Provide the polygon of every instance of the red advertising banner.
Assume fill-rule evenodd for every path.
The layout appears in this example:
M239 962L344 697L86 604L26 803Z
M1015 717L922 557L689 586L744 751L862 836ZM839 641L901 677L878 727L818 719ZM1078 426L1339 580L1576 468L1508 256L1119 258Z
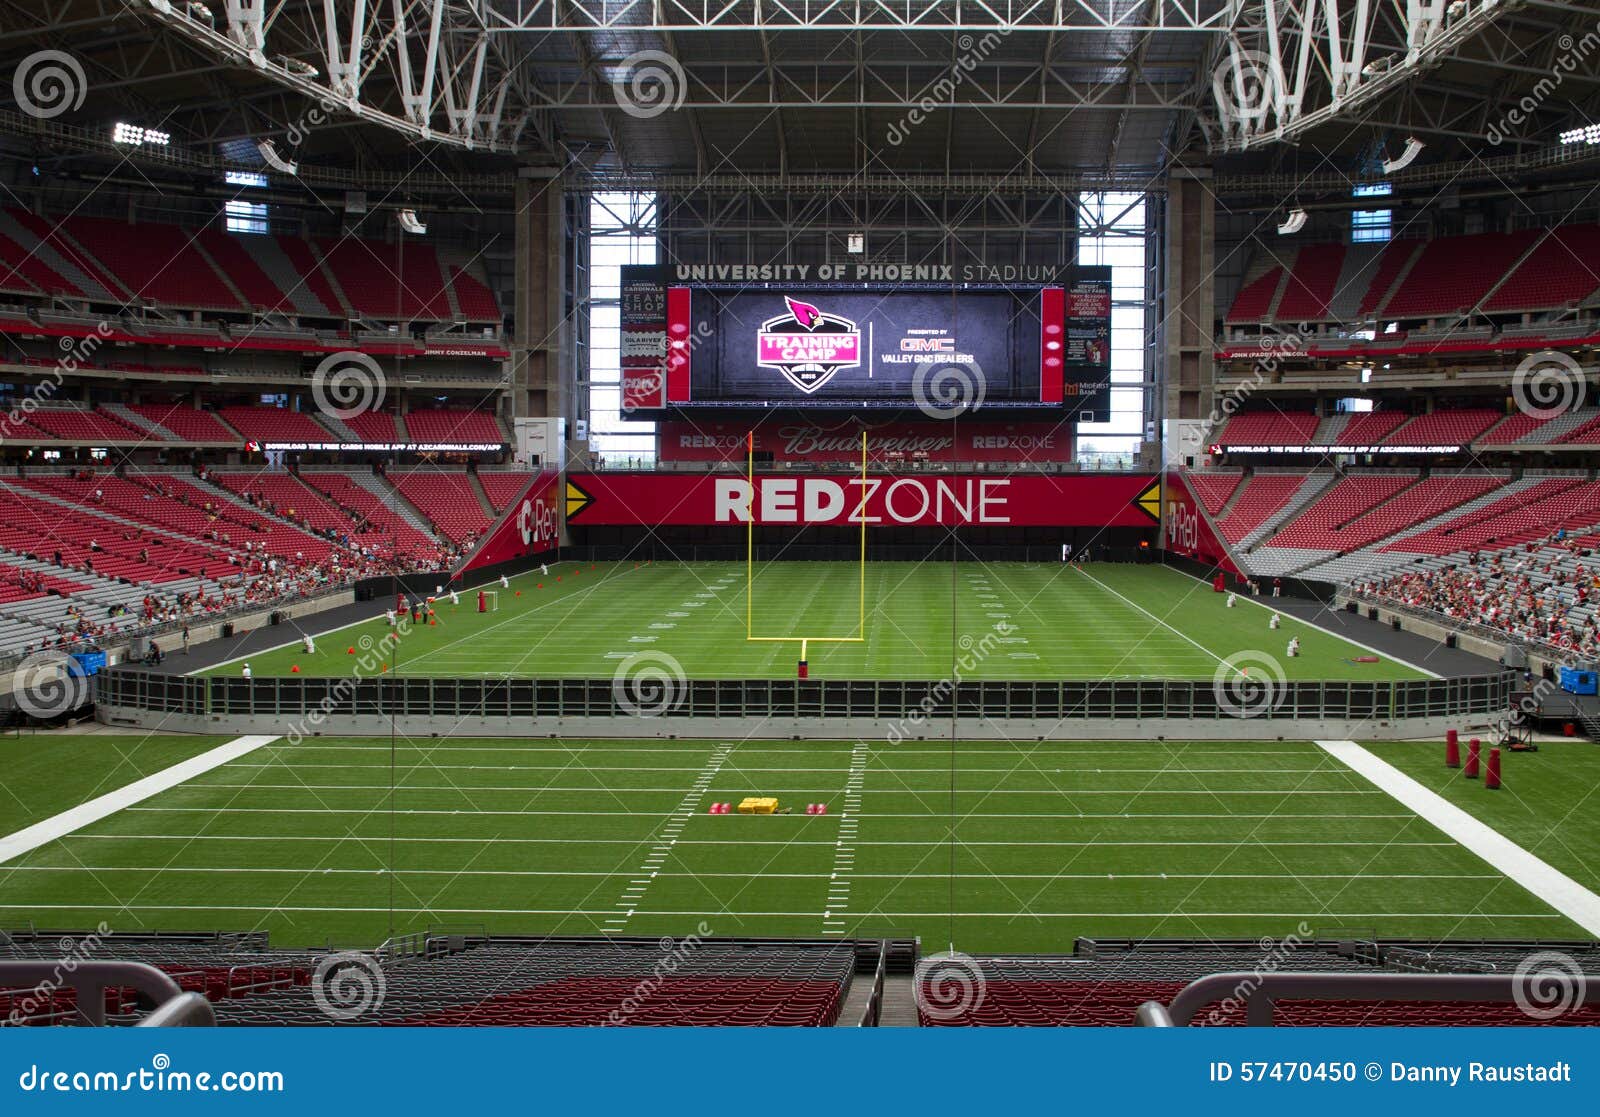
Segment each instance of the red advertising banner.
M1041 293L1041 372L1040 401L1047 403L1059 403L1063 402L1066 304L1065 291L1060 288L1046 288Z
M981 421L898 421L868 425L848 421L813 423L801 419L760 422L753 428L756 452L779 462L819 462L860 463L862 430L867 434L868 458L873 463L927 462L1026 463L1066 463L1074 458L1071 421L1031 422ZM665 420L658 423L658 458L668 462L727 462L742 465L747 461L747 437L753 429L748 424Z
M537 475L517 500L513 502L452 577L458 577L469 571L554 550L560 544L562 483L560 473L549 471Z
M991 526L1154 527L1159 523L1159 479L1147 474L1059 475L1029 474L1002 476L949 474L936 476L756 475L753 490L750 478L732 475L655 473L569 474L566 483L568 525L742 525L754 514L757 524L846 525L861 523L861 508L869 526Z
M1227 546L1216 531L1209 514L1188 487L1181 471L1173 470L1165 474L1162 544L1167 551L1217 567L1229 573L1237 573L1238 569Z

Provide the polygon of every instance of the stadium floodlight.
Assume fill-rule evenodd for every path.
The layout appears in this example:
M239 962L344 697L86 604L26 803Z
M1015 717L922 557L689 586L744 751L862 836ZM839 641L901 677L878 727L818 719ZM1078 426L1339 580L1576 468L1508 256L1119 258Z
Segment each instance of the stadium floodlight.
M1426 145L1413 136L1407 139L1403 151L1397 159L1384 161L1383 170L1385 174L1391 174L1401 170L1410 165Z
M298 166L295 162L286 160L278 154L272 140L259 142L257 149L264 162L274 169L283 173L291 175L297 174Z
M427 231L427 225L419 219L415 210L410 208L400 210L397 216L398 222L404 231L418 235L425 235Z
M117 121L113 128L113 142L133 146L167 146L170 141L170 133Z
M212 11L207 5L196 0L192 0L187 5L187 10L190 16L198 20L214 24L214 15Z
M865 233L851 233L847 235L847 253L852 254L863 254L865 250Z
M1308 216L1303 209L1297 208L1290 211L1284 221L1277 226L1277 234L1282 235L1291 235L1300 231L1308 221Z

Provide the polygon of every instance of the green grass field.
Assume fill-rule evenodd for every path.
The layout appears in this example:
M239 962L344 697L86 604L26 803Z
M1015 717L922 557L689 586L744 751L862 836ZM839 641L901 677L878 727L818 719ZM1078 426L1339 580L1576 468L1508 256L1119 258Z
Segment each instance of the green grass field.
M1583 938L1583 930L1310 742L586 741L404 737L283 739L0 864L0 926L270 930L276 943L372 946L394 932L481 926L496 932L679 935L703 925L719 936L919 935L927 946L981 952L1067 952L1076 936L1255 938L1309 933L1428 937ZM1124 566L874 564L868 568L867 641L810 647L814 676L936 679L949 673L953 650L986 649L967 678L1213 677L1219 663L1242 652L1266 652L1290 678L1402 678L1420 674L1406 664L1353 662L1367 651L1293 619L1270 631L1270 610L1245 600L1230 610L1210 586L1162 567ZM622 564L562 568L517 579L492 614L441 602L438 623L406 635L391 671L438 675L608 676L640 650L673 656L689 677L792 677L796 646L745 641L743 564ZM1491 794L1442 766L1440 745L1382 743L1373 751L1589 887L1600 885L1600 845L1588 796L1600 785L1600 751L1582 742L1506 757L1506 790ZM0 741L0 837L223 742L222 738L45 735ZM795 563L759 568L753 609L760 634L847 635L857 621L856 566ZM315 656L294 646L251 656L255 675L346 673L385 630L382 619L319 637ZM772 817L710 816L709 804L771 794L793 812ZM1302 657L1281 654L1291 634L1301 637Z
M390 933L467 924L505 932L683 934L703 922L717 935L919 934L927 946L981 952L1069 951L1075 935L1256 937L1297 932L1470 937L1585 937L1574 925L1310 743L1051 742L1020 744L484 740L398 740L280 741L0 866L0 926L269 930L278 944L374 945ZM1438 744L1381 744L1374 750L1592 887L1600 884L1589 796L1600 782L1596 747L1567 742L1506 759L1506 791L1491 794L1442 767ZM0 835L139 772L218 742L192 738L31 738L0 743L0 767L31 772L0 803ZM707 806L757 793L775 795L796 813L769 817L708 816ZM804 804L822 801L831 813L807 817Z
M1384 679L1421 677L1421 672L1387 659L1375 664L1352 662L1367 650L1286 616L1279 631L1267 628L1271 611L1244 599L1231 610L1210 585L1160 566L963 563L955 570L940 564L877 563L867 566L866 639L861 643L812 643L807 650L813 678L939 679L949 674L954 659L979 649L965 678L1005 680L1140 678L1212 679L1222 660L1248 650L1269 654L1289 679ZM437 625L414 628L387 669L398 673L433 676L610 677L628 656L647 651L674 657L689 678L793 678L798 644L746 641L746 571L743 563L620 564L559 568L520 577L499 593L498 612L478 614L475 593L436 606ZM810 637L854 635L860 622L859 567L850 563L758 563L750 612L756 635ZM248 657L254 675L346 675L386 630L383 618L318 638L316 654L307 655L298 644ZM1289 660L1284 649L1293 634L1301 639L1301 656ZM238 674L241 665L232 662L211 673Z

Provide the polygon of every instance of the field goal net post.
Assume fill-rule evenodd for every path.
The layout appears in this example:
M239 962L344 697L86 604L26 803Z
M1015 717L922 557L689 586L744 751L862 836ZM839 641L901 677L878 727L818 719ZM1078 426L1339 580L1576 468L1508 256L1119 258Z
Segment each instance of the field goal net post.
M858 499L854 512L859 528L858 561L858 624L854 635L761 635L756 633L753 612L755 570L754 563L754 531L759 503L754 456L754 431L747 432L747 481L750 504L747 513L747 543L746 622L748 642L799 643L798 674L800 678L808 677L807 651L810 643L865 643L866 551L867 523L866 506L868 491L868 448L867 433L863 430L861 434L861 450Z

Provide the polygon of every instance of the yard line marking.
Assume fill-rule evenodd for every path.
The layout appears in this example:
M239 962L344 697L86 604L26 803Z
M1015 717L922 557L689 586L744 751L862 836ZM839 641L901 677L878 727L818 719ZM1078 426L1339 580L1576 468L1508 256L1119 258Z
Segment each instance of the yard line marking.
M1353 741L1319 741L1315 743L1461 845L1594 936L1600 936L1600 897L1530 852Z
M1155 819L1305 819L1326 820L1328 816L1322 813L1172 813L1150 812L1075 813L1022 812L1018 813L986 813L977 817L983 819L1035 819L1058 820ZM618 817L644 819L658 817L655 811L523 811L503 810L394 808L382 813L399 815L569 817ZM135 807L125 808L131 812L156 813L371 815L369 808L210 807ZM1394 820L1411 819L1413 814L1345 814L1340 815L1340 819ZM878 819L927 819L925 813L909 812L882 812L862 816Z
M14 833L0 838L0 864L72 833L125 809L139 809L132 805L178 786L184 782L249 753L277 739L276 735L250 735L243 736L50 817Z
M843 840L837 844L830 880L836 882L831 884L823 913L824 934L843 934L842 930L831 930L832 925L843 925L833 917L843 914L849 906L854 858L855 829L861 812L863 784L870 751L865 741L857 741L852 748L850 767L840 813L838 832Z
M1286 880L1502 880L1499 873L1479 874L1373 874L1359 871L1348 873L1115 873L1115 880ZM175 874L307 874L303 867L228 866L224 865L192 866L85 866L75 865L18 865L9 867L7 872L117 873L124 872ZM566 870L329 868L316 870L317 875L349 875L366 876L379 873L407 876L479 876L611 878L620 874L603 870ZM957 873L956 879L977 881L996 880L1106 880L1106 873ZM816 880L817 873L733 872L682 871L660 873L664 877L691 879L787 879ZM855 879L914 880L949 880L949 873L890 873L854 873ZM849 891L850 885L830 884L829 891Z
M1451 911L1398 912L1394 910L1308 913L1305 909L1282 911L1102 911L1028 912L1027 919L1134 918L1141 919L1202 918L1249 919L1270 918L1305 918L1309 913L1320 919L1395 919L1560 920L1559 914L1493 913L1462 914ZM429 915L436 913L498 915L540 915L612 917L608 921L618 921L609 909L432 908L329 906L242 905L158 905L125 906L128 912L270 912L293 913L387 913ZM22 910L80 911L97 910L96 905L52 904L0 904L0 910ZM947 911L885 911L872 914L885 919L949 919L953 914ZM759 911L738 913L738 918L814 918L814 911ZM956 919L1015 919L1016 911L971 911L953 913ZM659 910L648 914L665 917L705 917L705 910Z
M659 841L638 871L649 874L643 883L633 882L624 892L617 905L631 915L635 907L641 903L650 883L658 877L660 866L672 847L677 844L679 834L706 795L711 784L727 760L735 746L724 742L714 748L691 787L685 792L660 833L664 843Z
M281 841L340 842L365 840L356 835L276 835L162 834L82 834L73 834L64 840L149 841ZM1043 847L1050 848L1103 847L1209 847L1240 848L1239 841L1115 841L1105 839L1080 841L961 841L964 847ZM425 837L395 837L396 843L447 844L530 844L639 845L638 840L630 838L605 838ZM1246 848L1456 848L1458 843L1451 841L1251 841ZM686 846L744 846L763 845L798 846L808 845L835 846L832 839L740 839L684 839L679 843ZM927 847L927 841L857 841L859 847ZM225 808L215 813L227 814Z
M183 790L212 788L245 791L322 791L437 792L447 793L504 792L528 793L565 792L584 794L657 794L680 793L679 787L613 787L558 785L372 784L290 784L197 782ZM998 795L1029 795L1059 797L1063 795L1171 795L1220 797L1240 795L1285 797L1299 795L1338 796L1382 796L1384 792L1374 789L1287 789L1283 790L1134 788L1124 789L1042 787L1031 789L963 789L965 794ZM935 789L888 788L874 793L925 796ZM835 788L791 788L789 793L823 795L835 793Z

